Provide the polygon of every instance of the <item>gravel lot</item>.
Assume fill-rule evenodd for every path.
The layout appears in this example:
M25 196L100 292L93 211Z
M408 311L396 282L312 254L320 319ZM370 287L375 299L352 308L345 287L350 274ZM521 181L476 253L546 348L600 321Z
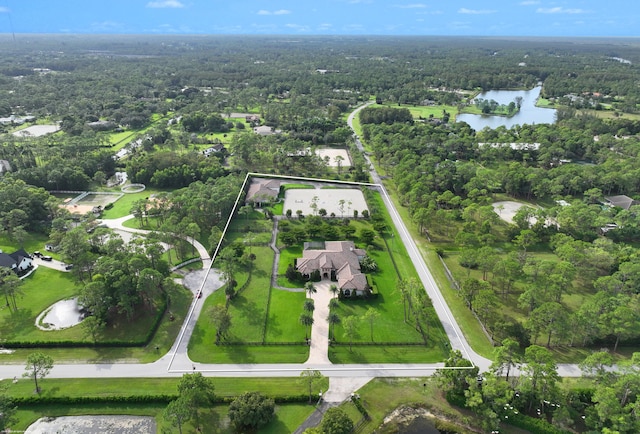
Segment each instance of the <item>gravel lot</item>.
M316 154L323 160L327 157L329 157L329 161L328 166L333 167L337 167L338 165L335 159L337 156L341 156L344 160L340 163L342 167L351 167L351 162L349 154L346 149L321 148L316 150Z
M61 127L58 125L34 125L27 128L14 132L13 131L13 135L19 137L37 137L41 136L58 131Z
M151 417L135 416L75 416L71 417L42 418L37 421L28 428L24 433L31 434L55 434L59 433L74 434L155 434L157 430L155 419Z

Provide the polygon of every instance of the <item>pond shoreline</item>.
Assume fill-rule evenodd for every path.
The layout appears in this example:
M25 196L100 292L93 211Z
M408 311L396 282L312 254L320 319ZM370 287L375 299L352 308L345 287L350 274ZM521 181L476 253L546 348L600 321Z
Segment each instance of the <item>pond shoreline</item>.
M439 414L432 409L418 406L403 405L397 408L385 417L382 423L375 432L388 433L392 433L419 432L428 434L441 432L465 434L471 434L482 433L483 431L469 426L443 414ZM415 426L420 419L425 423ZM446 427L446 431L439 431L437 427L443 428Z

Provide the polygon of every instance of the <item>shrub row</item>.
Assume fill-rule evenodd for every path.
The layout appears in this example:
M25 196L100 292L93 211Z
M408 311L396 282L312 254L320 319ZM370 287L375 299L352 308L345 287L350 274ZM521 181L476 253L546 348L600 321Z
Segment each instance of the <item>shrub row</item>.
M3 347L15 349L24 348L101 348L124 347L143 347L148 345L153 338L159 327L166 312L167 306L166 301L164 301L157 314L154 322L143 339L126 341L127 340L99 341L95 343L87 341L71 341L67 340L57 341L7 341L3 342Z
M354 346L425 346L425 342L353 342L351 345ZM339 346L349 346L350 344L347 342L340 342L333 340L329 343L332 345Z
M136 395L124 396L120 395L110 396L79 396L75 397L59 396L47 396L43 395L35 396L18 397L13 399L14 403L18 405L68 405L91 404L126 403L130 404L137 403L168 403L179 396L176 394L161 394L159 395Z
M561 430L552 425L545 420L531 417L520 413L509 418L509 424L522 429L538 434L566 434L568 431Z
M254 342L232 341L222 341L217 345L224 346L308 346L307 342L303 341L297 342Z
M368 420L369 416L367 411L364 407L358 395L351 395L351 400L364 419Z
M124 396L120 395L108 396L79 396L75 397L55 396L47 396L43 395L12 398L13 403L18 406L33 405L72 405L95 404L126 404L157 403L166 404L178 398L178 394L160 394L158 395L136 395ZM302 394L296 395L269 396L277 403L302 403L308 401L308 395ZM230 403L237 397L233 396L215 396L214 403Z

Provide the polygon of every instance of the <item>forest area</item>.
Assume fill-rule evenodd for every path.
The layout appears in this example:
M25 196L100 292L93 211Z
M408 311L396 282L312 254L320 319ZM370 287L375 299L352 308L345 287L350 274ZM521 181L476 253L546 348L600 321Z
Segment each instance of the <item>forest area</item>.
M133 319L135 309L161 309L172 287L168 262L159 253L159 243L171 243L182 261L191 255L184 236L197 239L213 251L247 171L369 182L368 167L356 146L345 119L355 107L371 102L359 115L365 149L423 237L450 268L460 297L481 323L497 349L511 345L534 362L538 344L562 361L577 362L605 347L613 358L588 361L597 383L580 403L596 404L586 418L588 429L630 433L639 431L638 365L631 355L640 345L640 96L637 41L540 40L483 38L341 37L283 39L276 37L98 37L89 38L28 36L17 44L0 44L0 164L0 211L0 234L4 243L20 248L33 235L60 246L63 259L76 265L73 275L101 328L119 318ZM127 248L91 219L81 222L60 207L55 191L111 191L115 174L125 172L131 182L153 189L154 195L130 206L137 218L152 214L156 238ZM529 89L542 84L542 98L557 110L556 123L475 130L451 113L473 105L472 95L496 89ZM337 169L314 153L319 147L348 149L352 165ZM474 388L455 389L467 380L455 378L444 380L459 396L483 400L482 393ZM554 384L547 390L532 388L528 403L561 396ZM18 133L28 126L56 125L60 130L40 137ZM500 201L521 203L511 222L504 221ZM633 367L615 376L602 366L628 362ZM625 195L633 202L625 208L608 204L608 198ZM413 117L411 108L434 107L431 117ZM491 101L477 107L488 114L500 110ZM520 358L502 359L501 370ZM514 102L510 115L520 107Z

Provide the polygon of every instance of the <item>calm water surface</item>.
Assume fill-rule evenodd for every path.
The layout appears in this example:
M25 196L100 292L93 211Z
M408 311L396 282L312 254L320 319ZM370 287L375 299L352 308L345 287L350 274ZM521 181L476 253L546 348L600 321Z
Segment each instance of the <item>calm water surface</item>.
M419 417L412 420L410 424L404 427L400 427L398 434L439 434L440 432L435 428L433 424L430 420L426 418Z
M512 117L492 116L469 114L461 114L456 117L456 121L465 122L471 126L474 130L479 131L486 127L494 129L500 126L504 126L510 128L515 125L532 124L551 124L555 122L556 118L556 110L548 108L539 108L534 105L541 92L541 85L529 90L523 91L495 90L481 93L477 97L489 100L493 99L499 103L507 105L519 96L523 98L522 105L520 111Z

